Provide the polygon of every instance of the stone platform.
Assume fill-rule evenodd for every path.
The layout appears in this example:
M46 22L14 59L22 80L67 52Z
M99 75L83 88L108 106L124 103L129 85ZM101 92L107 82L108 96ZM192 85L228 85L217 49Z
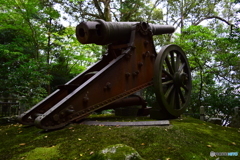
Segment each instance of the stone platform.
M87 121L83 121L82 124L89 125L96 125L113 126L169 126L170 124L169 120L165 120L153 121L144 121L128 122L119 122L115 121L117 122L100 121L91 121L85 120Z

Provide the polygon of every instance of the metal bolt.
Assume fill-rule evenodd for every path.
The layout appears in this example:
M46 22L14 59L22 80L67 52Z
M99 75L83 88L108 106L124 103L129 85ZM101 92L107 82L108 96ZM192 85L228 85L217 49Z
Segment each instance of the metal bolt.
M143 66L143 62L139 62L138 65L139 69L140 68Z
M128 72L125 73L126 78L128 78L130 75L130 73Z
M72 109L66 109L66 111L64 112L69 113L73 113L75 111Z
M133 77L136 77L140 72L138 70L134 72L132 74Z
M111 89L111 83L109 82L108 81L106 85L108 89Z
M142 54L143 58L147 57L146 56L146 53L145 52Z
M131 59L129 58L133 55L130 53L129 53L127 54L126 55L126 59Z
M69 109L73 109L74 107L71 105L68 106Z
M147 39L144 43L145 47L146 46L150 43L149 42Z
M109 82L108 81L104 87L104 90L110 90L111 88L111 83Z
M153 52L151 55L151 58L155 58L155 54Z
M89 101L89 99L86 95L83 99L83 103L84 101L85 103Z
M147 51L146 54L147 58L150 54L150 51Z

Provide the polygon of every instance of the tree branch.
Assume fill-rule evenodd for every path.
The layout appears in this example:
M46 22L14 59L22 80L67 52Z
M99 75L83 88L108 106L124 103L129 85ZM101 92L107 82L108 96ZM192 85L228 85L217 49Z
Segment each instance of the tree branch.
M102 19L106 19L104 17L104 13L103 13L101 8L98 2L98 0L94 0L94 2L93 0L94 4L100 15L101 18L102 16Z
M114 11L111 11L111 13L112 13L114 17L116 22L119 22L119 18L118 20L117 16Z
M88 12L80 14L83 16L90 16L94 17L98 19L99 19L103 18L99 15L94 14L90 13L86 13Z
M210 19L217 19L226 23L228 25L233 26L235 25L226 20L218 16L208 16L210 17L205 17L201 19L197 22L192 25L199 25L202 21Z

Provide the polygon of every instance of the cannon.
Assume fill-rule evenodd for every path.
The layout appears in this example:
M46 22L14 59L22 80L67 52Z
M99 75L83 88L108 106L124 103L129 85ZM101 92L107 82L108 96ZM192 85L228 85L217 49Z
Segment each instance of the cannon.
M184 52L179 46L172 44L163 46L157 55L153 40L153 35L170 34L175 30L173 26L152 24L144 22L106 22L102 20L94 20L96 21L81 22L76 28L76 36L79 42L83 44L94 43L100 45L107 45L108 48L106 54L103 55L101 60L91 66L86 70L65 84L58 87L58 89L33 107L19 116L20 123L27 125L33 125L46 130L59 129L74 121L79 121L89 116L92 112L106 108L125 105L126 106L137 104L142 104L144 110L146 106L146 102L137 96L129 96L149 86L153 86L156 97L156 101L150 112L150 116L155 119L175 118L180 116L185 110L190 99L191 89L191 73L187 58Z
M79 42L83 44L87 44L94 43L98 45L106 45L112 43L126 43L130 41L131 31L132 31L132 27L138 23L136 22L120 22L122 23L116 22L106 22L102 20L97 20L93 22L83 22L77 26L76 31L76 36ZM173 33L175 29L174 28L173 26L152 24L148 25L147 23L141 23L142 30L142 33L147 32L148 27L150 27L150 29L153 35L158 35L162 34Z

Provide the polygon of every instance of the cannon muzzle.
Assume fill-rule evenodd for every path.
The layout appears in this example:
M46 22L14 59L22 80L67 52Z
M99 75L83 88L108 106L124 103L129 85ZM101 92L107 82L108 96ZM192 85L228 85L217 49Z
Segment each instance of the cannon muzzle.
M131 32L133 28L133 26L140 22L106 22L103 20L94 20L96 21L82 22L76 27L76 36L79 42L83 44L87 44L94 43L100 45L106 45L112 43L126 43L130 40ZM166 25L148 24L144 22L142 24L144 29L147 29L148 27L149 26L153 34L153 35L157 35L173 33L176 29L172 26Z

